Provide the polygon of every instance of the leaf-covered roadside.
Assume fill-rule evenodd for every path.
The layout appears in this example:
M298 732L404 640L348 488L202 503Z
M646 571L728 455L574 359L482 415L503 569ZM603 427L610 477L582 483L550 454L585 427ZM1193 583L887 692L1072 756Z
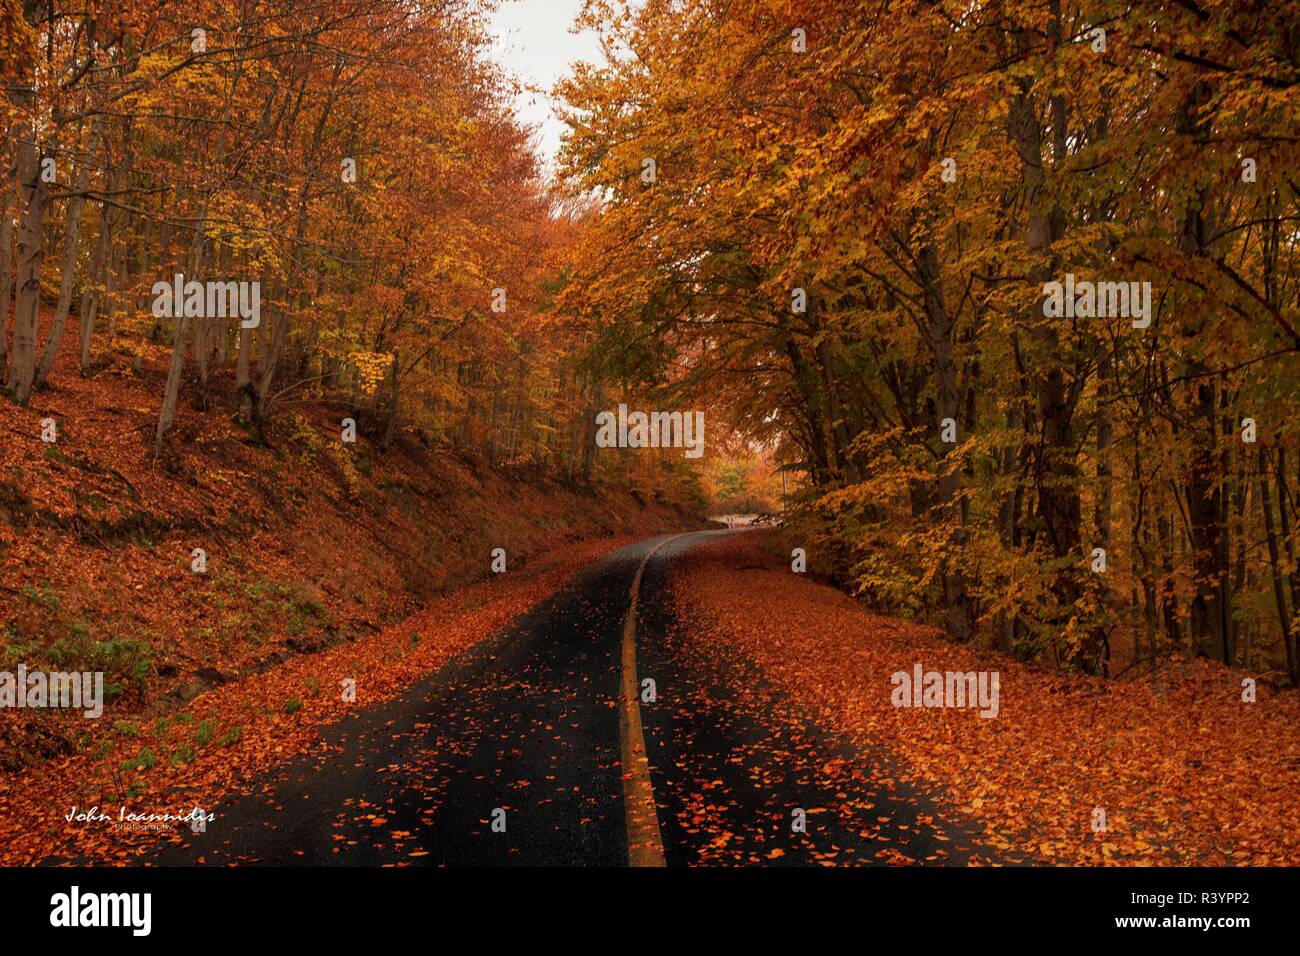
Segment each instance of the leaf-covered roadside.
M358 707L388 699L501 628L555 591L577 570L631 539L608 538L571 545L540 560L531 572L498 575L438 599L407 620L358 641L294 659L282 665L205 693L181 710L148 723L104 720L91 723L90 739L81 753L45 764L0 781L0 865L28 865L45 860L74 860L105 864L126 862L150 848L160 836L180 837L174 828L154 834L64 819L74 806L84 810L96 805L116 821L121 805L136 813L188 811L191 807L213 808L220 797L240 790L254 775L296 755L325 747L319 731ZM339 683L347 677L356 681L356 704L344 702Z
M957 809L983 823L988 844L1029 862L1082 865L1112 864L1295 865L1300 862L1300 749L1294 732L1300 715L1300 697L1259 684L1257 703L1242 702L1242 672L1205 661L1177 661L1153 675L1127 682L1051 674L980 649L946 642L936 630L868 613L844 594L795 574L764 548L764 534L744 534L700 550L679 565L673 579L674 603L704 647L741 649L776 683L825 725L858 743L886 745L909 769L908 782L931 785ZM986 720L971 708L894 708L890 675L919 663L932 671L999 671L1000 716ZM1105 810L1106 832L1093 832L1096 808Z

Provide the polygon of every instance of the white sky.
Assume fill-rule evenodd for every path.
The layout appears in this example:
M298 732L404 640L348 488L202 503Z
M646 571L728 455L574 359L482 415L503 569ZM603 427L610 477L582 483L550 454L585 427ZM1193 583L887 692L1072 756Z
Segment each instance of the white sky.
M497 61L527 84L541 87L542 93L525 92L516 99L516 111L525 123L539 128L539 150L548 168L552 166L559 147L564 125L553 113L554 102L548 94L556 82L570 72L570 64L580 60L596 63L604 61L595 33L585 30L575 35L570 29L573 21L582 8L582 0L502 0L501 7L488 19L495 38L494 49Z

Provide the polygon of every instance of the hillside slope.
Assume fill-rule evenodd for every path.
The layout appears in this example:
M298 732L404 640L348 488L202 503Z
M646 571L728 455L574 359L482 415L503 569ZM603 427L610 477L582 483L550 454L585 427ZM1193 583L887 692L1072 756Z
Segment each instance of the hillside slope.
M149 345L137 371L133 356L108 350L90 378L78 374L70 333L48 388L34 394L28 408L0 401L0 669L103 670L110 687L112 713L162 714L208 688L286 660L377 632L451 589L489 574L492 549L504 548L509 574L528 574L531 557L574 541L700 525L685 503L647 500L625 489L559 482L533 468L494 467L427 443L400 428L391 447L382 450L362 432L352 444L340 440L341 412L308 401L287 403L262 435L229 415L234 403L220 378L205 391L187 382L171 444L155 459L152 444L167 348ZM0 710L1 769L13 770L72 747L60 715ZM202 549L207 570L195 573L196 549Z

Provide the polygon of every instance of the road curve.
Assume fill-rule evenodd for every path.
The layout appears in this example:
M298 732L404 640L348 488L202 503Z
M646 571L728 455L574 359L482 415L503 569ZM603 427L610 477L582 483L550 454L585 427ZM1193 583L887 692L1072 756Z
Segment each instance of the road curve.
M896 780L888 753L853 748L820 729L745 660L701 649L677 619L668 590L668 569L688 550L728 530L647 539L608 555L523 617L392 701L364 709L327 729L322 753L298 757L259 779L253 793L223 801L206 829L141 859L149 864L622 866L656 861L641 849L653 823L666 865L770 862L780 864L962 863L971 832L965 822L948 825L928 798ZM624 766L628 740L624 637L633 643L637 708L647 767ZM640 570L636 614L627 615ZM653 680L654 700L643 700L645 679Z

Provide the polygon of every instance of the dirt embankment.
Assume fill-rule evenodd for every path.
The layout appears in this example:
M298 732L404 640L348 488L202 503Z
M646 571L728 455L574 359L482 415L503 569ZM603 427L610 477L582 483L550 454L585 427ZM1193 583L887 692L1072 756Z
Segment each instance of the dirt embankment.
M353 444L342 441L340 413L309 402L287 405L264 435L233 419L229 395L213 396L208 411L182 401L170 446L156 460L150 449L162 386L162 352L137 371L128 357L111 352L93 377L82 378L63 355L49 389L36 393L27 409L0 400L0 670L104 671L111 718L150 719L174 710L208 689L374 633L490 573L493 549L503 548L509 575L528 574L535 557L574 542L703 526L683 503L645 499L628 490L552 480L535 467L496 467L459 456L402 431L386 450L361 433ZM0 773L75 752L86 729L64 714L0 708Z

